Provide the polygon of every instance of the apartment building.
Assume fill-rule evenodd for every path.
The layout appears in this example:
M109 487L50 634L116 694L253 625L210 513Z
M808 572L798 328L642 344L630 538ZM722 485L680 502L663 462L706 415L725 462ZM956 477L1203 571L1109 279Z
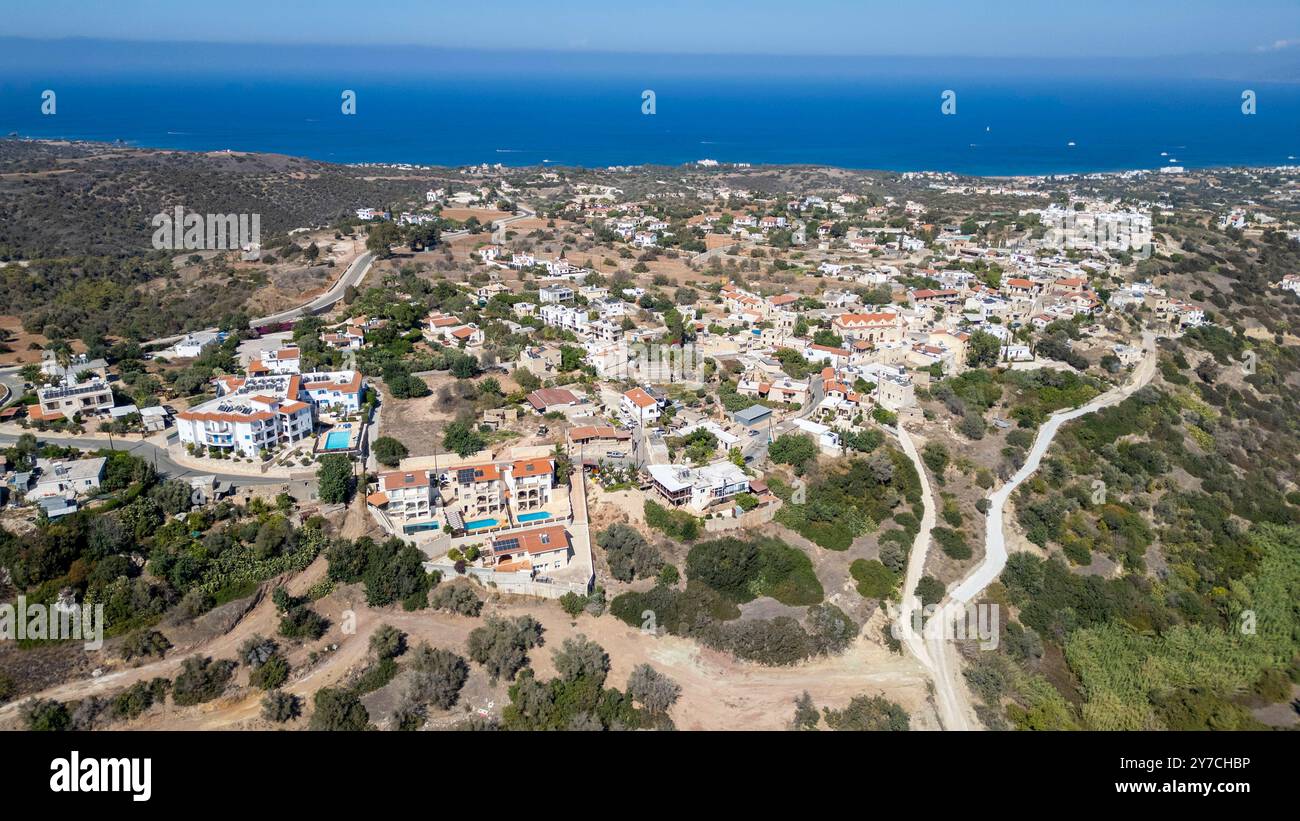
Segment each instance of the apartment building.
M219 397L178 413L176 420L179 441L196 447L229 449L253 457L263 450L295 442L312 435L317 412L324 410L344 415L358 412L365 381L356 370L254 377L245 380L234 376L214 379Z
M658 401L643 389L638 387L623 393L620 399L620 409L624 415L633 420L643 427L656 421L660 415L660 409Z
M251 361L246 369L250 377L259 376L293 374L299 373L301 369L300 350L294 346L287 348L263 352L260 357Z
M509 497L516 511L524 512L537 511L549 504L551 500L551 491L554 485L554 463L548 459L530 459L515 461L504 475L504 480L509 492Z

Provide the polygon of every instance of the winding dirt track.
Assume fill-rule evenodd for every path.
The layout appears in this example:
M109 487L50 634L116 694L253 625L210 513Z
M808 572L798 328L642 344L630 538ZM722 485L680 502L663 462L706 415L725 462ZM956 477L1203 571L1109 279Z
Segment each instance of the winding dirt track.
M1013 491L1036 471L1060 427L1067 422L1119 403L1150 382L1154 374L1157 360L1154 333L1147 332L1142 336L1146 355L1127 384L1112 389L1082 407L1056 413L1041 427L1025 463L1010 480L991 495L987 518L985 551L980 561L963 580L949 591L919 635L913 624L913 616L921 606L916 591L930 545L930 534L935 522L935 505L923 464L908 433L900 425L899 440L921 477L925 514L911 552L896 627L901 641L932 677L939 719L944 729L967 730L979 727L968 690L963 679L955 642L947 638L952 620L965 617L965 607L999 576L1007 561L1004 521L1005 505Z

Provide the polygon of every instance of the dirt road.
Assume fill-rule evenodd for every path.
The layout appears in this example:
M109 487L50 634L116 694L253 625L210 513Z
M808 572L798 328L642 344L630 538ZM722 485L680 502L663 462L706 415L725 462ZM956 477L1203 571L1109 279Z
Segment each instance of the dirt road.
M965 607L999 576L1007 561L1004 515L1006 502L1015 489L1036 471L1059 429L1064 423L1121 402L1149 382L1154 374L1157 360L1154 333L1146 332L1142 340L1147 354L1127 383L1103 394L1084 406L1055 414L1041 427L1025 463L1010 480L991 495L987 521L985 551L978 565L936 606L935 615L925 625L922 647L911 620L919 604L915 592L930 544L930 532L934 524L934 504L921 460L905 430L900 427L900 441L921 476L926 513L909 559L898 628L904 645L933 676L940 721L945 729L964 730L978 728L969 692L962 677L956 644L947 629L953 619L966 617Z

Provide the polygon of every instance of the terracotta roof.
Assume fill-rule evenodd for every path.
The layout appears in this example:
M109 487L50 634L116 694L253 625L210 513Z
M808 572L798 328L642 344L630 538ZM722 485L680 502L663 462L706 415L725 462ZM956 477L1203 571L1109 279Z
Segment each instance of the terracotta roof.
M386 491L414 487L428 487L432 481L429 471L395 471L381 474L379 478L382 488Z
M832 353L841 356L847 356L851 353L848 349L817 344L812 344L808 347L812 349Z
M896 322L898 318L898 314L894 313L876 313L852 314L848 313L835 317L834 322L844 325L853 324L868 324L890 322Z
M58 411L48 411L38 403L29 406L28 414L29 418L39 421L45 421L56 420L65 418L63 413Z
M381 491L373 493L367 496L366 500L368 504L378 507L386 505L389 502L387 494Z
M575 403L578 397L567 389L551 388L543 388L531 392L527 398L530 404L537 410L541 411L548 407L555 405L566 405Z
M341 383L331 379L326 379L315 381L309 381L304 378L302 384L303 388L309 390L316 390L324 388L332 388L347 393L354 393L361 389L362 377L360 371L353 371L350 381L345 383Z
M532 555L561 550L568 550L570 546L569 536L563 526L557 525L495 536L491 543L493 553L512 554L522 551Z
M190 421L207 421L232 423L254 421L265 421L273 418L274 414L269 411L256 411L244 414L212 412L202 412L190 410L179 412L178 417Z
M516 478L523 476L548 475L552 473L552 462L548 459L541 458L539 459L521 460L513 462L512 469L512 476Z
M657 401L641 388L638 387L628 391L624 395L636 405L641 408L647 408L657 405Z
M500 479L500 472L497 465L488 463L490 464L469 466L457 469L457 473L462 470L473 470L475 482L495 481Z
M532 568L531 560L527 559L520 559L518 560L510 560L501 562L493 567L495 572L516 572L520 570L528 570Z
M606 439L627 440L631 438L630 433L610 426L580 426L572 428L569 432L570 439L575 442L596 439Z

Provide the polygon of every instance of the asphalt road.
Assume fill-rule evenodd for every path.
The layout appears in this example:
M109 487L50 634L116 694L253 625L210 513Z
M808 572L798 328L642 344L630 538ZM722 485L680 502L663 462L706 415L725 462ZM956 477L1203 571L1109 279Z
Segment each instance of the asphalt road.
M169 479L181 479L198 476L214 475L213 471L191 469L178 464L170 459L166 450L150 441L133 439L127 440L115 438L110 449L129 452L153 464L160 475ZM85 450L92 451L110 448L109 441L96 438L67 437L36 433L39 442L75 447ZM281 477L264 477L241 474L229 474L215 473L218 480L228 481L237 486L252 485L281 484L288 481ZM0 433L0 447L7 447L16 443L19 435Z
M348 286L358 286L365 276L375 258L374 252L366 251L355 259L329 290L308 302L285 311L265 317L252 320L249 326L256 327L278 324L295 319L305 314L313 314L328 308L342 299Z

